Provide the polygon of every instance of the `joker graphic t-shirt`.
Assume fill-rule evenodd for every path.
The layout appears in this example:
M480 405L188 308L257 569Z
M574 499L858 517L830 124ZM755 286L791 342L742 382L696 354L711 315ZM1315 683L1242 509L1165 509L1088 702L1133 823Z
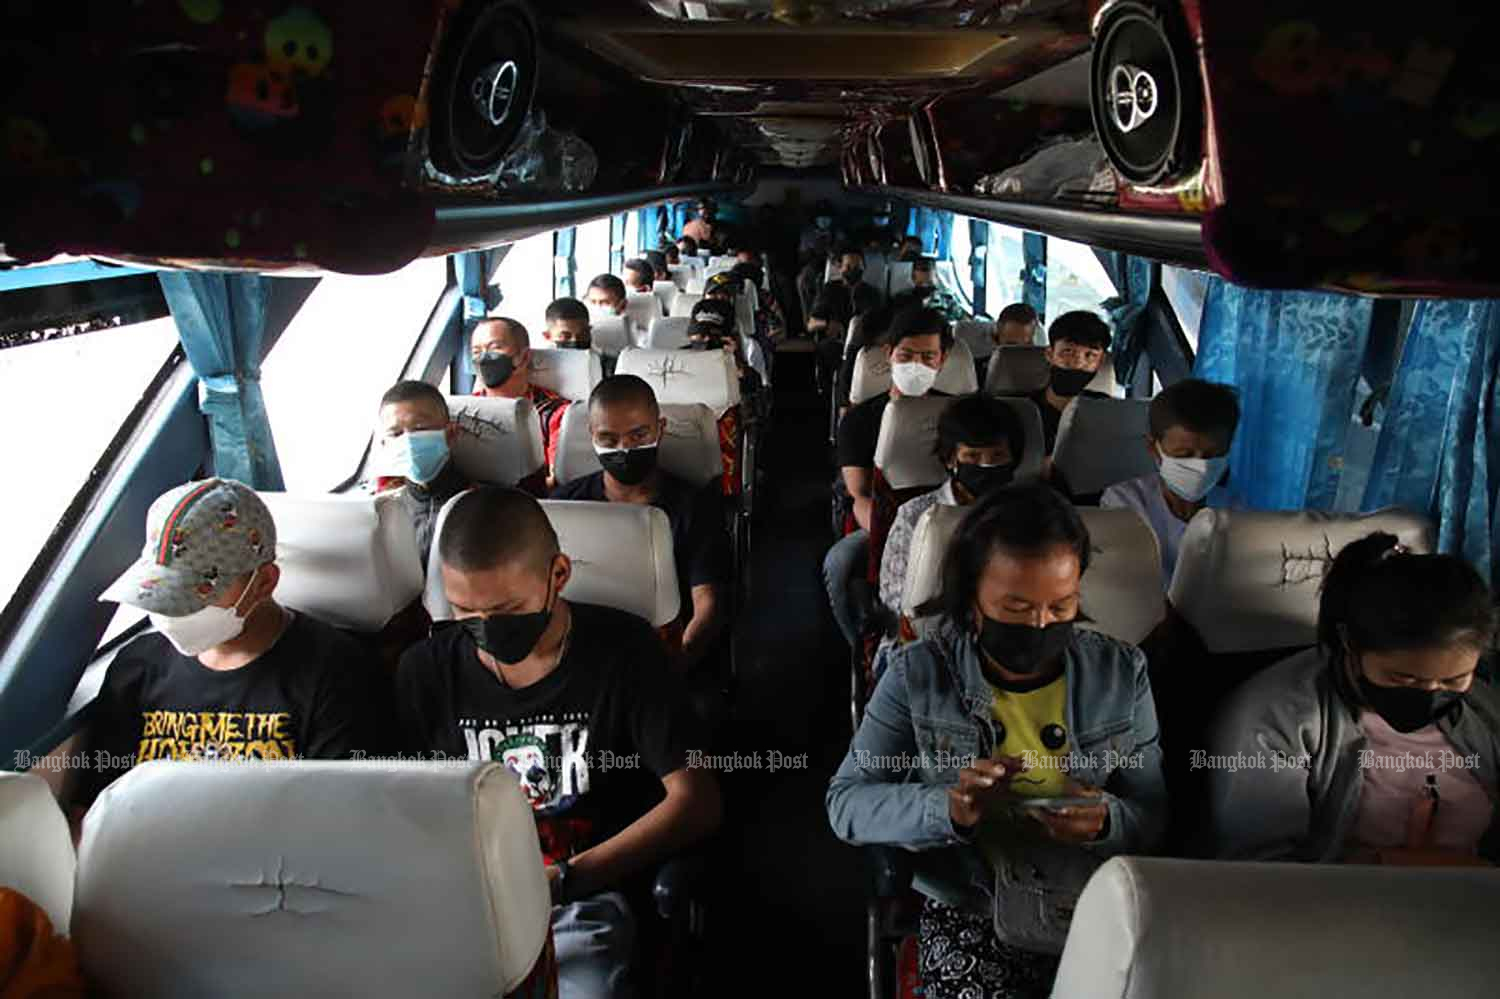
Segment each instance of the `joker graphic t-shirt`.
M660 778L687 766L689 751L703 746L667 675L664 650L655 631L642 619L610 608L569 602L573 620L564 658L551 673L525 688L510 687L480 662L474 642L462 628L448 627L404 653L397 676L397 711L407 751L434 758L499 761L512 770L535 811L543 851L549 860L567 858L617 833L663 797Z

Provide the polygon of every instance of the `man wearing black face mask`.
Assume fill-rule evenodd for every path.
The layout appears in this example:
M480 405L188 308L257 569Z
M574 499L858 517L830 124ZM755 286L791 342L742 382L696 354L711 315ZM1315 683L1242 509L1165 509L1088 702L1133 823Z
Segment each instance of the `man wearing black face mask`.
M444 590L456 617L403 655L397 677L400 725L406 751L439 759L499 760L514 772L534 811L552 893L553 928L561 997L615 996L630 963L633 916L620 887L633 875L711 833L720 820L721 802L713 774L689 765L690 754L705 743L668 682L661 642L645 621L621 611L562 598L573 569L540 505L519 491L489 485L462 495L449 509L438 544Z
M555 462L557 442L561 439L560 427L570 401L542 386L530 382L531 347L528 332L522 324L510 318L497 317L483 320L477 324L471 338L471 358L476 375L474 395L529 400L536 411L540 425L549 475Z
M728 613L724 593L731 578L731 554L717 479L698 489L658 467L658 450L667 426L650 386L635 375L616 375L602 380L592 393L589 403L591 437L603 470L560 485L552 492L552 498L653 505L665 511L670 522L682 600L680 665L688 670L716 651Z
M852 246L842 251L838 259L838 276L834 280L843 285L848 292L853 314L857 315L878 307L885 298L877 289L863 281L865 270L865 261L863 252Z
M1054 447L1063 412L1077 397L1104 398L1101 393L1086 389L1108 356L1111 339L1109 327L1094 313L1080 310L1064 314L1054 321L1048 330L1049 344L1046 354L1050 369L1049 385L1029 396L1041 412L1045 439L1045 453L1050 456Z

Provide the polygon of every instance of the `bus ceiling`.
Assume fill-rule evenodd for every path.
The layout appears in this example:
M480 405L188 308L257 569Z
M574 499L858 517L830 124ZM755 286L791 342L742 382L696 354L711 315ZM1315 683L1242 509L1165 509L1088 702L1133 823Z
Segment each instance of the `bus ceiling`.
M1499 207L1490 167L1500 155L1500 64L1488 56L1500 12L1494 5L1435 0L1414 17L1406 7L1294 0L1212 4L1197 0L944 0L614 0L461 0L372 6L336 0L260 5L92 0L86 8L38 4L24 29L6 40L12 68L4 121L0 241L9 260L27 263L67 254L173 266L275 271L387 272L421 255L484 247L653 202L746 192L762 169L841 178L847 187L1216 271L1247 286L1324 288L1378 295L1487 296L1500 289Z

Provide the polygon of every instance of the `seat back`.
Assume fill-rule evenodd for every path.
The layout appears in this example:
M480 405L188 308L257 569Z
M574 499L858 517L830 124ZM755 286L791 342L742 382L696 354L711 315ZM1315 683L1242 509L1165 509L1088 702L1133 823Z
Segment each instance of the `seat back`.
M883 291L887 288L889 268L891 264L884 253L865 252L864 256L865 264L863 281L870 286L878 291ZM908 276L910 269L908 265Z
M914 285L912 274L913 266L911 262L899 262L891 262L886 269L886 275L887 283L886 288L888 296L893 297L911 289Z
M1216 999L1263 999L1270 996L1358 996L1362 999L1407 999L1415 995L1478 996L1493 994L1500 971L1500 948L1496 948L1492 898L1497 876L1490 870L1187 860L1117 856L1096 869L1078 900L1052 994L1070 999L1178 999L1185 996L1212 996Z
M995 349L994 336L995 326L994 322L986 319L966 319L954 323L954 338L968 347L973 358L977 361L988 359Z
M1062 473L1074 496L1098 494L1113 484L1154 472L1156 467L1145 442L1149 429L1149 400L1103 399L1078 397L1063 413L1053 454L1054 465Z
M671 280L675 289L679 292L687 290L688 284L696 268L684 264L668 265L668 272L671 276Z
M1049 365L1045 355L1045 346L1006 346L995 348L991 353L986 375L985 394L1002 395L1029 395L1047 386L1050 373Z
M850 404L857 404L889 390L891 386L891 367L888 354L881 345L864 347L856 359L851 381ZM973 394L978 388L974 362L967 345L956 341L948 354L934 384L934 389L952 396Z
M1081 610L1090 620L1080 620L1079 625L1134 644L1144 639L1164 616L1165 607L1159 587L1159 555L1154 534L1132 511L1079 509L1091 538L1091 562L1081 581ZM901 609L923 634L933 622L921 619L916 610L941 592L943 558L965 512L964 508L935 503L918 520L911 543Z
M627 293L626 309L624 315L632 332L642 334L648 329L653 319L665 314L657 296L650 292L632 292Z
M504 995L517 991L550 956L550 900L533 813L511 770L499 763L435 765L429 763L296 761L225 763L153 761L134 768L102 793L87 815L79 856L73 935L87 976L120 995L251 997L269 995Z
M892 400L883 411L875 452L875 465L891 489L899 491L940 485L948 475L946 469L936 454L938 420L952 400L944 397L927 396L919 398L900 398Z
M72 913L76 861L69 825L47 783L38 775L0 771L0 886L20 892L46 912L57 934L69 934Z
M1094 377L1086 387L1086 390L1094 391L1112 398L1123 398L1124 394L1123 388L1119 385L1116 379L1112 358L1107 353Z
M676 477L695 484L702 484L719 477L722 472L722 460L716 420L712 411L702 404L661 404L662 415L668 422L659 450L659 460L662 468ZM587 406L569 407L563 418L554 469L558 482L568 482L601 469L589 432Z
M1309 512L1265 512L1204 509L1187 525L1168 595L1174 608L1193 627L1210 653L1235 653L1305 646L1315 643L1319 590L1326 568L1345 545L1378 530L1396 535L1412 552L1432 552L1432 527L1425 517L1393 508L1362 515Z
M276 592L278 602L338 627L366 633L377 633L421 595L423 584L422 558L411 519L395 495L367 496L355 494L298 494L261 492L277 528L277 563L281 573Z
M660 314L664 316L670 315L673 302L679 289L674 280L658 280L653 283L652 293L657 297L660 308Z
M571 600L604 605L635 614L659 628L677 620L681 604L670 524L664 512L652 506L598 502L547 500L540 503L558 536L561 549L572 560L572 575L561 595ZM439 544L432 545L424 603L433 621L452 619L452 611L442 586ZM441 510L433 535L439 539L447 516L457 496Z
M634 374L644 379L652 388L660 404L686 404L701 403L709 407L718 418L740 402L738 375L733 357L723 351L697 351L630 349L621 354L616 369L617 374Z
M677 295L671 308L670 315L674 317L690 317L693 307L703 300L704 295L701 290L697 292L684 292Z
M617 358L624 349L635 345L630 327L625 316L612 316L594 320L591 323L591 335L592 347L605 357Z
M537 412L529 400L468 396L449 396L447 400L451 419L460 429L451 449L456 468L471 482L513 486L542 468L545 463L545 454Z
M676 350L687 346L689 342L687 332L691 321L688 317L670 316L657 318L652 321L645 339L645 348L657 350Z
M735 299L735 311L737 331L742 336L751 336L755 331L755 317L756 301L753 286L746 284L747 291Z
M576 401L586 400L602 377L602 367L599 355L594 350L570 349L532 349L529 366L531 382L553 391L565 398Z

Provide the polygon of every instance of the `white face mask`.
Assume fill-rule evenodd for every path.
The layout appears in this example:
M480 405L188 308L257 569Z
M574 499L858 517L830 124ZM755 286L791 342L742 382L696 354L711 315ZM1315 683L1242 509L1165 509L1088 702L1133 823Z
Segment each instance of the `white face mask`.
M596 323L613 317L618 314L608 306L591 303L586 306L592 323Z
M1167 487L1176 495L1187 502L1196 503L1203 499L1221 480L1229 465L1229 458L1225 456L1213 458L1176 458L1163 455L1161 459L1160 473Z
M248 614L242 618L238 612L240 604L253 586L258 568L253 572L239 601L233 607L206 606L191 614L175 617L169 617L153 613L148 616L156 630L165 636L180 653L186 656L195 656L237 637L243 632Z
M938 374L937 370L919 362L893 363L891 369L892 380L898 390L903 396L918 397L925 395L934 385Z

